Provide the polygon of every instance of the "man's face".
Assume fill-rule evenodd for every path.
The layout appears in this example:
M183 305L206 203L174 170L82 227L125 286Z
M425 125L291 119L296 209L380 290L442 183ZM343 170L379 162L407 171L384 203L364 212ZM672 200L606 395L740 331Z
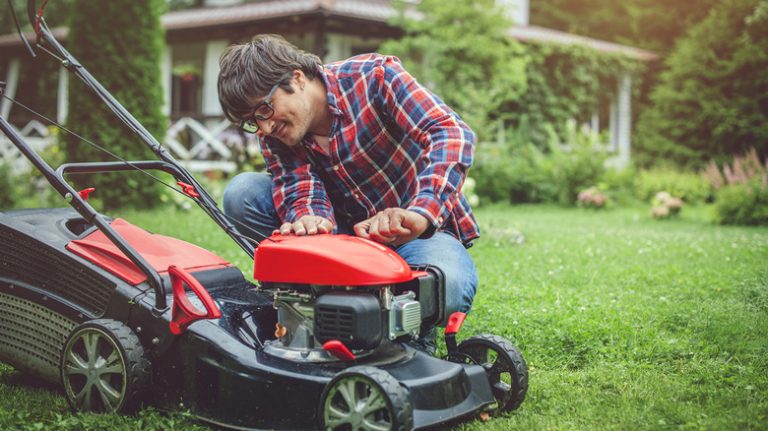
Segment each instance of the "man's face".
M308 132L312 113L307 95L303 90L306 79L304 75L299 72L295 72L289 83L295 92L290 93L281 88L277 88L268 101L272 107L274 112L271 117L265 120L256 120L259 127L259 133L263 136L272 136L288 146L296 146ZM254 103L254 107L263 102L266 98L259 98Z

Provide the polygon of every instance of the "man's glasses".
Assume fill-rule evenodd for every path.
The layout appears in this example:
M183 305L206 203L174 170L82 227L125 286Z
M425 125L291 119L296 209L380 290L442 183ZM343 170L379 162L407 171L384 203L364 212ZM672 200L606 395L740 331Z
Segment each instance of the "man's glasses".
M274 114L274 109L271 103L271 100L274 94L286 78L291 75L287 75L280 79L271 89L263 101L256 105L249 119L241 120L239 124L240 129L247 133L255 134L260 130L256 120L263 121L270 119Z

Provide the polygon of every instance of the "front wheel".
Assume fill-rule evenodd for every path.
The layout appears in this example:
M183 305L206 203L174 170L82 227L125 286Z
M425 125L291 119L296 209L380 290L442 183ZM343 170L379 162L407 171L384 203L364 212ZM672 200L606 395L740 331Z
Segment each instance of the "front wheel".
M406 391L393 376L383 370L368 366L356 366L338 373L325 388L321 397L320 409L321 425L324 430L388 430L395 431L413 429L413 416L412 407Z
M97 319L78 325L72 332L65 343L60 363L60 373L66 398L73 409L77 411L130 413L140 405L142 396L149 377L149 363L145 357L143 348L134 332L123 323L108 319Z
M473 363L483 367L490 383L492 392L497 403L495 410L499 414L517 409L524 400L528 387L528 372L526 362L518 349L503 337L482 334L472 337L460 343L458 359L466 363Z

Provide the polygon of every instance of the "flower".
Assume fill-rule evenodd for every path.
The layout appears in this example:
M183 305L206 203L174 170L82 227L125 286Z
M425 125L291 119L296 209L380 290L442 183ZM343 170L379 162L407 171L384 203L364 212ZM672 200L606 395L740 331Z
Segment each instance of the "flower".
M661 191L655 194L653 201L653 207L651 211L652 218L661 219L679 215L684 203L681 198L672 196L671 194L665 191Z
M580 206L596 208L600 208L604 207L607 203L607 196L595 186L589 188L582 191L578 194L577 201Z

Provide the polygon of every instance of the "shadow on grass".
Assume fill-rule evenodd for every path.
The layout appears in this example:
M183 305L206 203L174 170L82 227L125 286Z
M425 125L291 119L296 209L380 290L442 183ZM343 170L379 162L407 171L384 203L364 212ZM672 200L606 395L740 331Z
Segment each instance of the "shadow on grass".
M55 392L59 394L63 394L60 386L39 378L30 374L15 370L4 370L0 376L0 384L16 387L25 387L31 389L45 390Z

